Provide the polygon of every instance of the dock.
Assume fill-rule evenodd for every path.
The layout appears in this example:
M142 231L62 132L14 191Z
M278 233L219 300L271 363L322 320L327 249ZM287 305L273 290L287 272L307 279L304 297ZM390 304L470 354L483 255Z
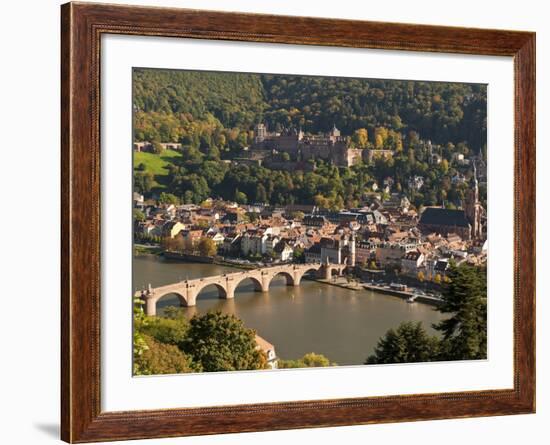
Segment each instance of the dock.
M407 300L414 296L414 292L406 291L395 290L385 286L379 286L367 284L363 284L363 287L368 290L398 297L402 299ZM416 295L413 301L436 306L440 306L443 304L443 300L437 297L426 295Z

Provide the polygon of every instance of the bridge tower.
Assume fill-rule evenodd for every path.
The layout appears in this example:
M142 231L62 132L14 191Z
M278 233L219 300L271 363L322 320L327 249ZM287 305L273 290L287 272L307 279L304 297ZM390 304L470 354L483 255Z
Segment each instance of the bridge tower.
M330 280L331 276L330 259L329 261L328 255L325 259L324 270L324 275L326 280Z
M146 291L142 291L142 298L144 298L146 306L146 310L145 311L146 315L151 316L155 316L156 314L156 301L154 297L154 291L150 283L149 283Z

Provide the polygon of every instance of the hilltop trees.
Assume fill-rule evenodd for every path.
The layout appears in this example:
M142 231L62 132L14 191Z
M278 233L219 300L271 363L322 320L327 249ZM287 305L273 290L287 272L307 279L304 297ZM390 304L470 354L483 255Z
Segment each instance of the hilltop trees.
M246 202L263 202L279 205L320 202L324 208L337 209L359 203L367 181L374 178L380 185L387 176L394 180L396 190L405 192L415 207L447 203L458 206L465 196L460 183L450 181L457 171L451 160L455 153L466 154L484 149L486 134L486 86L470 84L319 77L136 69L134 73L134 138L139 141L148 140L160 151L160 142L178 142L182 145L180 155L169 159L170 164L164 168L168 174L154 176L145 165L135 167L135 190L149 197L160 192L172 193L183 203L199 203L209 196ZM251 165L240 165L230 169L225 160L241 157L254 140L253 125L264 121L270 130L277 131L293 126L310 133L326 132L336 125L354 147L388 149L394 151L393 159L378 159L372 164L340 169L317 160L308 160L313 171L279 171ZM432 165L426 143L428 139L441 146L438 152L443 158L439 164ZM421 190L408 188L407 180L411 175L423 176L425 180ZM480 189L482 204L487 192ZM288 158L286 153L279 156Z
M353 135L354 142L361 148L366 147L368 131L375 146L382 146L389 137L374 132L381 126L396 132L412 130L439 144L466 142L470 148L480 151L486 138L486 86L471 84L347 78L201 72L168 70L134 69L135 139L178 143L204 149L208 146L238 151L252 142L249 132L258 121L265 121L272 130L293 126L314 133L327 131L335 124L344 134ZM399 152L399 141L390 141Z

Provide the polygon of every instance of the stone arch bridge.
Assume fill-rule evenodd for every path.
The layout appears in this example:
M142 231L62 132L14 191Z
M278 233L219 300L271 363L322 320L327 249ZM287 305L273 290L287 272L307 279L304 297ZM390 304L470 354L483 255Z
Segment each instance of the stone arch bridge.
M218 289L219 298L229 299L234 298L235 290L243 280L249 279L253 282L256 291L267 292L271 282L275 277L281 275L285 277L288 286L299 286L303 276L309 272L315 272L318 276L328 279L336 272L339 276L348 265L342 264L332 264L310 263L308 264L290 264L268 267L187 280L154 288L149 285L148 289L136 292L135 296L142 298L145 302L145 311L148 316L156 316L156 304L163 297L169 294L177 295L182 305L187 307L195 306L198 295L205 287L213 285Z

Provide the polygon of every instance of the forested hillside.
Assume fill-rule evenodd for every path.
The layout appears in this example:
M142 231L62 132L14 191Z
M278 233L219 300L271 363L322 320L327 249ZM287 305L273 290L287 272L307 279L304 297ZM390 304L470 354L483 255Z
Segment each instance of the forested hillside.
M457 156L467 157L480 152L485 156L486 124L486 86L480 85L435 82L395 81L362 79L135 69L134 74L134 140L152 142L156 153L135 153L134 188L148 197L160 195L172 200L199 203L209 197L220 197L241 202L263 202L275 204L314 203L323 208L337 209L359 205L374 183L382 185L389 176L395 183L392 190L406 193L415 206L443 204L451 208L462 204L468 186L465 180L471 178L471 168L456 162ZM361 163L350 168L339 168L316 159L314 171L289 170L271 170L263 166L241 165L231 167L226 160L247 157L244 149L254 141L253 125L265 121L271 131L294 126L310 133L327 132L335 124L354 148L384 148L394 151L393 159L379 159L369 165ZM176 154L164 149L157 142L178 142L183 145ZM438 163L431 163L427 140L432 141L440 158ZM424 183L420 189L409 184L409 178L421 175ZM482 187L481 199L484 204L486 190Z
M373 134L376 127L383 127L404 132L415 131L423 138L440 144L465 142L467 146L476 151L481 148L486 137L486 85L433 82L297 76L140 69L134 72L134 105L136 112L136 139L156 139L163 142L178 141L183 137L204 133L202 122L207 121L208 133L223 133L227 139L237 139L240 133L243 144L256 122L264 121L274 130L293 125L312 133L327 131L334 123L346 136L361 128L365 128Z

